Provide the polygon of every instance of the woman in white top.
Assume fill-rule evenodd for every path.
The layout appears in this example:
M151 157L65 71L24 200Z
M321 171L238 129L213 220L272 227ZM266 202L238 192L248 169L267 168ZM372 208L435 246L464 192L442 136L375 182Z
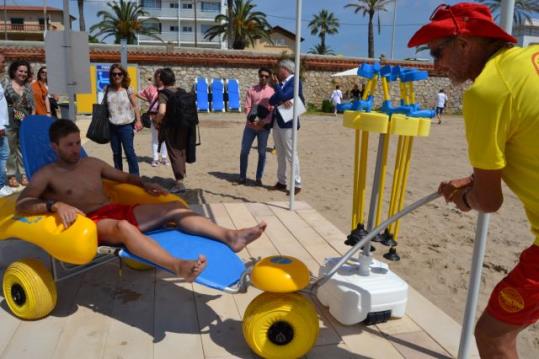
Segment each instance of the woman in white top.
M110 84L106 90L106 101L109 113L109 117L111 132L111 147L113 154L114 167L123 171L122 154L122 147L126 154L130 174L139 175L139 169L137 156L136 156L133 143L134 139L134 133L139 131L143 128L140 117L140 113L134 92L130 87L130 79L126 70L122 68L120 64L113 64L110 69L109 76Z
M337 85L335 89L332 93L330 97L334 107L334 114L336 117L337 113L337 105L341 104L341 103L343 96L342 92L339 85Z

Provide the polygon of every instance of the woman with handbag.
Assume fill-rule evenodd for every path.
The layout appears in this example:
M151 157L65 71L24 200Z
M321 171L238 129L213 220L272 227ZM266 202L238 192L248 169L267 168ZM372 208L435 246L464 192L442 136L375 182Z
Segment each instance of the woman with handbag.
M36 80L32 83L31 87L33 92L33 96L35 107L35 113L38 115L44 115L51 116L51 106L50 106L47 82L47 69L45 65L39 69L37 73Z
M106 97L105 102L107 105L109 116L111 140L110 140L113 157L114 167L123 171L122 154L122 146L126 155L130 174L139 175L139 171L138 160L134 148L134 134L143 128L141 121L140 114L135 95L133 91L130 87L130 79L126 70L119 64L113 64L110 69L109 76L110 84L106 90Z
M159 79L159 74L161 70L157 69L154 74L153 79L148 79L149 84L136 96L149 103L148 111L142 115L142 122L144 127L150 127L151 131L152 161L151 166L156 168L159 164L168 165L169 163L167 158L168 156L166 146L162 144L159 150L158 131L153 121L158 111L158 96L159 90L164 89ZM161 160L159 160L159 155L161 155Z
M28 182L25 172L22 155L19 143L19 131L21 123L26 116L35 114L35 110L32 90L29 84L31 76L31 68L29 62L22 60L12 62L8 69L9 79L5 85L5 97L8 104L9 123L6 129L10 151L10 154L7 161L7 170L8 186L17 188L19 184L26 186ZM16 179L18 174L19 180Z

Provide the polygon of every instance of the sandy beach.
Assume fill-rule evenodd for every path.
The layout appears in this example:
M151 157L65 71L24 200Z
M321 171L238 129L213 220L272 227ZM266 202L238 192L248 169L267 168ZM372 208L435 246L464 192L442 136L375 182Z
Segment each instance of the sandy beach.
M400 275L412 286L456 320L462 322L475 229L476 213L462 213L440 199L417 210L402 221L398 249L402 261L390 263L391 268ZM282 201L287 199L285 193L268 190L276 181L276 157L268 152L263 188L254 185L257 154L255 148L251 151L248 175L251 181L246 185L239 185L235 182L238 177L240 144L245 118L240 114L202 114L200 128L202 145L198 147L197 162L188 166L188 176L185 183L188 191L185 197L191 203L211 203L240 201L251 202ZM302 126L299 132L299 150L303 191L297 196L298 200L306 201L345 233L350 232L352 196L354 131L342 127L342 117L309 115L302 118ZM433 125L430 137L415 139L412 162L406 194L407 204L436 190L440 181L468 175L472 172L468 162L462 117L447 117L442 125ZM498 213L492 215L480 295L479 314L483 310L493 287L515 264L521 251L532 244L533 238L521 204L508 189L504 188L504 204ZM141 174L169 188L173 185L171 166L151 167L150 131L145 130L136 136L136 151L141 164ZM539 350L539 325L528 328L520 337L519 350L522 358L535 358ZM111 147L87 142L85 146L89 154L112 163ZM370 135L368 178L372 179L378 136ZM393 160L389 161L386 188L390 187L393 171ZM388 248L377 244L375 256L380 258ZM394 155L396 139L392 140L390 158Z

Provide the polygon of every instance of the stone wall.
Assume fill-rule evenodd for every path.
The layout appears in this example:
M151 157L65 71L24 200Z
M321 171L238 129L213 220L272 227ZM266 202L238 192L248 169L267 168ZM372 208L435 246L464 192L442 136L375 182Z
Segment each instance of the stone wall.
M158 46L129 46L129 64L138 64L141 84L145 84L145 79L151 77L156 68L168 66L172 68L176 75L179 86L190 88L198 75L208 78L238 78L242 93L250 86L258 82L257 69L262 66L273 67L281 59L278 55L248 51L164 47ZM331 74L352 68L362 63L374 63L374 59L312 55L302 55L302 71L304 95L308 103L319 107L324 99L328 99L336 84L340 85L344 93L348 93L356 83L360 85L367 80L355 76L332 78ZM429 71L431 76L428 80L415 83L416 101L424 108L432 108L435 104L435 95L442 87L449 96L448 112L460 112L463 88L452 86L448 79L435 72L432 64L397 61L385 61L391 65L399 65L403 67L415 67ZM17 43L8 41L0 43L0 52L4 53L8 62L18 58L24 58L36 65L35 69L44 62L45 55L42 43L37 42ZM119 47L115 45L90 45L90 59L92 63L108 63L119 62ZM392 98L396 104L399 98L399 83L393 83L391 87ZM377 105L382 103L382 91L380 81L375 96Z

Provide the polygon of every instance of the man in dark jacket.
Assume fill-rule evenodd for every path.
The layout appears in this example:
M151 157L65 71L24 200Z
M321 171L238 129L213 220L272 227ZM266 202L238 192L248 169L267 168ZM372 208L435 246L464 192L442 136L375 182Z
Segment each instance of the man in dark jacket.
M277 75L280 85L275 86L275 93L269 100L270 105L274 106L273 119L274 117L273 132L273 136L278 159L277 182L272 189L286 191L288 182L286 172L287 163L292 163L292 156L294 156L296 165L295 172L293 175L295 183L295 194L301 193L302 184L300 174L300 167L298 153L293 151L293 142L292 138L293 132L293 121L285 122L282 117L277 107L282 105L286 108L290 108L293 104L292 102L294 95L294 83L295 63L289 60L282 60L279 64ZM303 101L302 85L300 80L299 87L299 98ZM298 117L298 131L300 126Z

